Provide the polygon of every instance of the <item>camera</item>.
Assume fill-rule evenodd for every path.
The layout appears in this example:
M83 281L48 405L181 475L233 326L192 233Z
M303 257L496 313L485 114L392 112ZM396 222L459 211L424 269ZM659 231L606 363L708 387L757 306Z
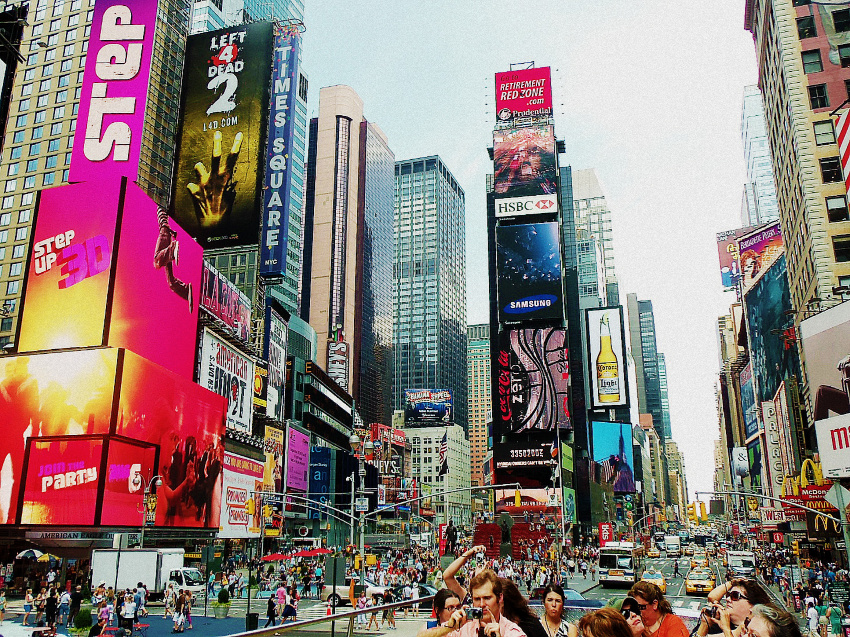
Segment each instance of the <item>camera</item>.
M716 619L720 617L720 608L713 606L711 607L706 607L703 611L708 617Z
M479 619L483 619L483 608L472 607L466 609L466 616L467 620Z

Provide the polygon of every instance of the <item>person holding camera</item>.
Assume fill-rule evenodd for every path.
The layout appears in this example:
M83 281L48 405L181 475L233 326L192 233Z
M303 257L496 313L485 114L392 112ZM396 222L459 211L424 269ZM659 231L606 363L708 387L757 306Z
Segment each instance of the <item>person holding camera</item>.
M689 637L689 632L683 621L673 613L671 605L666 599L658 586L649 582L639 581L633 585L627 595L633 597L639 606L642 620L646 628L646 637Z
M466 599L468 592L458 581L455 576L467 563L470 558L475 555L483 555L487 549L483 545L479 545L465 551L444 570L443 575L443 582L446 587L457 594L460 600ZM475 559L480 562L480 557Z
M720 609L727 611L731 631L735 637L740 634L743 622L749 615L754 605L759 604L772 605L772 601L766 592L756 581L743 578L737 578L715 587L708 595L708 600L711 605L703 611L697 633L697 637L704 637L709 634L717 634L724 632L720 617ZM725 607L720 603L723 598L727 599Z
M446 588L438 590L434 597L433 605L437 621L437 625L429 628L427 624L417 633L417 637L441 637L446 634L442 629L450 622L453 614L462 608L462 603L457 594Z

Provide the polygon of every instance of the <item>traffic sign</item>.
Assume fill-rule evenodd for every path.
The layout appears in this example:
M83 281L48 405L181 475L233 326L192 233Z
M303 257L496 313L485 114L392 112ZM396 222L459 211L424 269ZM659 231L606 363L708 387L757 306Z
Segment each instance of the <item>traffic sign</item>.
M784 534L781 532L773 532L772 535L772 540L774 544L783 544L784 540Z
M831 504L837 509L840 509L838 496L840 491L845 508L850 502L850 491L836 482L832 486L824 496L824 499Z
M355 501L355 511L359 513L364 513L368 511L368 498L362 497L358 497Z

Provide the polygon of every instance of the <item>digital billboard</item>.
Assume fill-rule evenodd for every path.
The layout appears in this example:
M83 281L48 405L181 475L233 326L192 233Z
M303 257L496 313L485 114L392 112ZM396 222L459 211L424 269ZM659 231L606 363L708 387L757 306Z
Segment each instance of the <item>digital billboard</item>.
M117 526L132 524L142 525L145 513L138 511L143 500L145 487L156 474L157 464L157 448L154 444L113 437L106 441L107 464L100 524Z
M159 4L157 0L97 0L87 41L88 46L69 174L69 182L91 181L106 184L125 176L133 182L137 179L149 84L152 52Z
M496 73L495 83L496 114L498 122L509 122L518 117L546 117L552 115L552 103L551 72L550 67L537 67L528 69L514 70Z
M555 222L504 226L496 227L498 294L499 322L516 322L531 319L561 319L563 314L559 225Z
M271 75L273 34L271 22L255 22L190 36L187 40L183 75L181 131L179 135L173 198L173 216L184 229L206 248L258 244L262 204L263 169Z
M635 492L635 480L633 470L634 464L632 438L632 427L629 423L593 421L591 425L591 430L593 449L593 460L600 468L603 483L612 485L614 493L630 493Z
M322 519L322 508L331 503L330 486L332 467L331 449L325 447L312 446L310 450L309 485L309 497L318 505L308 511L308 519Z
M747 455L748 459L750 488L760 488L762 484L762 451L760 438L757 438L747 444Z
M593 410L628 405L627 370L622 306L586 309L586 324L588 340L588 364L591 393L591 403Z
M516 498L516 489L495 489L495 510L497 515L504 512L512 515L523 516L525 512L554 514L559 507L550 501L551 489L540 488L534 489L523 488L519 490L519 503Z
M757 227L743 228L720 232L715 235L717 239L722 286L725 288L736 288L742 277L739 259L738 244L738 239L753 232Z
M227 427L234 430L250 433L253 409L254 362L245 355L232 348L208 330L203 330L198 383L228 400Z
M298 430L288 424L287 429L286 460L287 487L304 492L308 490L308 479L310 459L310 439L309 435Z
M557 215L558 170L554 129L551 125L494 130L494 165L494 194L496 201L496 213L497 217L549 213Z
M404 421L406 426L432 426L440 424L447 424L453 422L452 393L450 389L404 389L405 402Z
M760 227L755 231L738 239L738 247L742 290L744 294L770 267L784 251L784 245L779 220Z
M265 326L266 332L264 358L267 364L266 416L282 422L285 403L284 397L288 336L288 326L289 316L288 312L277 304L273 302L267 305Z
M299 95L299 84L297 73L301 36L296 26L275 25L271 85L271 96L269 116L269 128L265 167L263 221L259 260L259 274L264 275L282 276L286 268L286 263L291 184L292 178L291 170L292 150L294 135L293 116L296 111L296 99ZM302 100L301 103L306 110L306 102Z
M783 332L793 326L793 318L787 314L792 309L786 271L786 259L783 253L774 262L751 287L744 297L745 301L750 356L755 384L757 403L772 401L783 380L792 376L800 377L800 364L795 339L786 337Z
M259 523L248 513L247 504L248 499L253 498L255 491L261 491L263 483L263 463L234 453L225 452L223 458L223 482L221 508L221 529L218 536L226 539L258 537L259 531Z
M205 260L204 263L199 302L202 309L223 322L237 339L247 343L250 332L251 310L251 301L235 284Z
M741 396L741 403L744 421L745 433L745 439L748 439L759 432L759 421L756 409L755 391L753 381L752 365L749 363L740 371L739 380Z

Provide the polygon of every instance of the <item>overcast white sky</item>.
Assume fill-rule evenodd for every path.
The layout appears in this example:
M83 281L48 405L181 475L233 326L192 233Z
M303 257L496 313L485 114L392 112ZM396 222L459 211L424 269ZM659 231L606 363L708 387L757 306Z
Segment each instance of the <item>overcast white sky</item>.
M340 84L352 86L364 100L366 117L384 129L397 160L439 154L466 192L468 323L487 322L485 214L485 174L493 169L487 155L494 121L493 75L523 61L552 67L556 110L556 135L566 143L567 161L575 169L596 168L613 213L616 262L623 299L629 291L654 303L659 350L666 354L673 436L685 454L690 492L712 488L713 442L719 436L714 396L718 362L715 322L735 298L721 292L715 232L740 226L740 205L745 174L740 129L743 86L758 82L752 37L743 28L744 0L628 2L624 0L531 0L521 3L498 0L306 0L303 61L310 80L310 115L317 115L319 87Z

